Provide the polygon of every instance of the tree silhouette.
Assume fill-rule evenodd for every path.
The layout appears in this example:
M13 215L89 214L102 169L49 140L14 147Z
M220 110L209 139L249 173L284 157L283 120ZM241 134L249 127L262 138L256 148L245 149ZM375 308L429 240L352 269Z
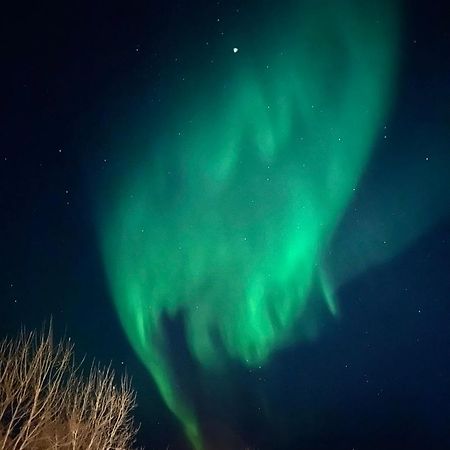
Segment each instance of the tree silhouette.
M70 338L54 343L51 324L40 333L23 331L15 338L6 338L0 342L0 450L45 450L50 449L85 450L129 450L134 446L137 429L134 424L131 412L135 406L135 395L128 377L122 377L117 386L115 372L109 367L92 364L88 373L84 376L80 365L76 365L73 355L73 345Z

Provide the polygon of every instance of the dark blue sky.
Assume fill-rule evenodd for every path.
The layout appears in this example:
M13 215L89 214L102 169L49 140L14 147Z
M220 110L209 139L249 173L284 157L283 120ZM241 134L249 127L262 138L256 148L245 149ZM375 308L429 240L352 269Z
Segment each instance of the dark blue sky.
M138 392L138 419L143 422L139 440L149 448L182 448L182 436L148 375L131 350L116 317L105 280L94 223L94 193L98 181L122 163L122 156L116 153L117 139L129 146L150 138L132 133L136 118L149 114L156 129L171 100L177 77L201 64L204 51L195 44L210 39L212 48L221 36L215 34L212 18L230 16L237 8L250 18L258 2L209 2L204 0L169 2L65 2L23 5L3 9L0 21L3 60L1 76L0 185L0 336L16 332L22 324L33 329L52 316L57 333L73 336L78 354L113 363L119 371L126 367ZM180 320L168 321L176 363L187 375L186 384L209 431L234 448L233 434L260 449L445 449L450 447L450 195L446 182L437 200L442 211L439 219L393 259L372 268L340 289L341 319L329 319L318 340L280 352L267 367L253 373L234 365L224 374L206 377L198 372L189 357ZM371 193L399 171L410 158L434 157L437 179L450 171L450 11L445 1L425 2L405 2L398 91L389 122L389 142L378 142L374 159L362 183L367 194L356 198L356 205L371 217ZM417 203L427 201L420 180L410 179L407 193L417 189ZM343 221L344 232L353 233L350 217Z

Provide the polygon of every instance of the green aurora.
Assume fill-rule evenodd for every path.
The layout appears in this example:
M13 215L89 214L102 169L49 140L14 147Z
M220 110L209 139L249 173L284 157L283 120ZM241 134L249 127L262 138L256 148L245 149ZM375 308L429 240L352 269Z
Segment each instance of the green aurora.
M323 311L316 304L320 296L312 294L319 291L333 316L339 311L333 295L337 288L323 258L366 168L376 138L388 113L396 74L398 20L393 2L311 1L299 7L298 2L287 3L284 13L272 14L268 7L254 43L244 32L234 43L224 42L223 56L209 73L203 71L196 77L197 89L183 94L173 106L172 114L154 147L138 151L137 165L115 181L114 201L102 210L99 225L105 265L116 308L131 344L151 374L168 408L178 417L195 450L205 448L199 423L187 393L180 393L171 363L164 324L165 317L183 316L188 346L193 358L205 369L219 368L230 358L250 367L265 364L273 352L303 338L314 338Z

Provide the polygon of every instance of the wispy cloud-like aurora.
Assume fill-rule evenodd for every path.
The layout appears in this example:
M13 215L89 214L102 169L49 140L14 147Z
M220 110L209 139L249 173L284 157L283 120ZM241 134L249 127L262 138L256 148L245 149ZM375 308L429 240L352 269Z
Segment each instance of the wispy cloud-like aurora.
M392 2L333 1L285 2L284 11L272 15L270 5L258 29L257 45L243 31L236 52L224 45L222 65L219 55L213 73L198 73L198 90L184 94L172 107L172 114L154 147L139 150L136 167L114 180L114 200L102 208L99 227L106 269L117 311L133 348L151 373L167 406L179 418L194 448L199 450L207 446L188 394L179 391L169 355L163 318L179 315L184 319L188 348L199 365L206 368L225 364L230 358L249 366L264 364L273 352L303 337L313 337L321 315L313 311L318 298L310 293L319 286L332 314L336 313L334 276L326 268L323 259L369 160L376 135L380 130L392 100L397 54L397 15Z

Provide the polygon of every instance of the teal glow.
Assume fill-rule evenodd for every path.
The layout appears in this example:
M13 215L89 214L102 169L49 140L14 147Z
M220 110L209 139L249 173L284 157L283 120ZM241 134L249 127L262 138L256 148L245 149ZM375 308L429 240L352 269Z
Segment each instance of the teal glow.
M332 278L323 264L325 252L363 174L389 106L396 67L396 15L389 2L308 2L303 8L291 7L272 24L268 13L257 45L242 41L225 45L212 72L199 74L196 92L184 93L173 107L171 118L154 147L139 150L136 167L114 181L116 189L112 203L103 208L99 225L105 264L117 311L131 344L152 375L168 407L179 418L194 448L203 449L201 428L189 399L177 388L168 353L163 318L181 314L185 323L187 342L193 357L205 368L216 367L230 358L249 366L264 364L273 352L301 337L313 336L320 317L311 314L312 290L319 285L331 314L338 314Z

